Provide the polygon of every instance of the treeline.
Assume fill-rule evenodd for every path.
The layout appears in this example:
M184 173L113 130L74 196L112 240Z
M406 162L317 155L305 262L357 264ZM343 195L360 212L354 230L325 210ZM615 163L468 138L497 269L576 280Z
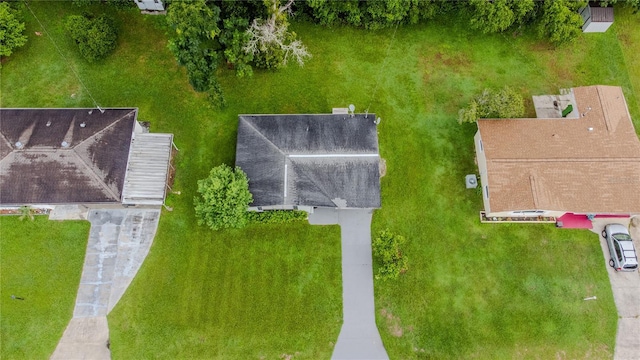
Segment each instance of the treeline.
M175 31L170 42L170 47L180 64L186 67L191 84L197 91L207 91L213 104L217 106L224 106L224 98L214 75L218 63L226 63L227 67L235 69L238 76L251 76L253 68L276 69L293 59L301 65L311 56L294 32L289 31L289 18L293 16L327 26L347 25L369 29L378 29L430 21L439 16L453 16L468 19L470 28L486 33L497 33L510 31L533 32L556 46L570 42L579 36L583 22L578 10L587 4L587 0L476 0L456 1L434 0L270 0L203 0L183 1L173 0L168 4L167 22ZM637 10L640 6L640 0L609 0L600 2L601 6L624 2Z

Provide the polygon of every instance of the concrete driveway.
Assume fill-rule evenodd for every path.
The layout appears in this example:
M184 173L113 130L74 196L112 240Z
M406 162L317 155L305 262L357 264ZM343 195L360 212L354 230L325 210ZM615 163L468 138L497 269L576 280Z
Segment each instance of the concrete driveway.
M593 223L593 227L592 231L597 233L599 238L604 257L604 261L609 277L618 314L618 324L614 356L615 360L635 360L640 359L640 274L638 271L632 272L617 272L612 268L608 264L610 256L606 240L602 237L601 233L606 224L614 222L629 226L629 219L604 219L596 218ZM636 249L640 249L639 245L640 239L640 219L633 221L635 225L630 227L630 231L635 243Z
M160 215L160 209L92 209L78 218L86 218L91 222L91 226L83 268L72 320L71 320L51 358L52 359L111 359L108 344L109 335L106 315L112 310L124 293L141 266L149 251L156 232Z
M373 209L317 209L309 217L310 224L317 225L337 224L341 226L343 298L343 324L331 359L361 359L366 360L389 359L375 323L375 316L371 240L371 221Z

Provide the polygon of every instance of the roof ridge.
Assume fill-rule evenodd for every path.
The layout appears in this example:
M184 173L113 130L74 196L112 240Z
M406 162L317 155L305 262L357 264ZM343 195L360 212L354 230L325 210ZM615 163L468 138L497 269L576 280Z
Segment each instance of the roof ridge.
M0 162L15 150L9 141L0 131L0 141L4 141L10 150L11 149L7 154L7 155L2 158L0 158Z
M86 163L82 157L75 150L75 148L71 149L70 150L79 161L89 170L90 176L91 176L95 179L101 184L103 189L109 194L117 201L121 201L120 196L111 190L109 187L98 174L94 171L90 165Z
M296 169L300 169L299 174L302 175L315 185L315 186L329 202L333 203L333 201L329 195L328 195L326 190L321 186L318 183L313 177L309 177L304 171L304 167L300 166L296 166L299 165L293 160L289 157L287 156L284 160L290 162L293 167L294 165Z
M603 103L603 96L601 93L601 86L595 86L596 92L598 97L598 101L603 114L603 121L605 125L607 132L607 133L611 133L613 131L613 127L610 120L608 112Z
M554 159L546 158L493 158L486 160L492 162L634 162L640 160L640 156L636 157L623 157L599 158L595 157L591 158L552 158Z
M96 132L82 141L72 147L73 148L74 148L83 144L89 140L94 138L99 134L101 134L107 130L114 126L131 113L131 112L135 112L135 109L132 109L131 111L125 114L104 128L97 132ZM75 116L74 119L75 121ZM135 116L134 119L135 121ZM132 131L133 133L133 128Z
M286 153L275 144L269 139L251 123L246 119L245 120L244 116L240 116L240 119L246 124L255 132L269 144L284 156L289 155Z
M95 171L92 166L85 161L80 154L77 153L75 149L85 143L90 139L94 139L97 135L102 133L111 128L121 121L133 112L135 113L135 109L131 110L104 128L88 137L84 140L74 146L70 149L73 153L88 170L91 174L91 176L98 180L104 190L109 194L117 201L122 201L121 197L112 190ZM131 150L131 146L133 139L133 135L129 143L129 153ZM136 120L134 115L134 128ZM134 130L132 127L131 131L132 135ZM126 174L126 168L125 170L125 176Z

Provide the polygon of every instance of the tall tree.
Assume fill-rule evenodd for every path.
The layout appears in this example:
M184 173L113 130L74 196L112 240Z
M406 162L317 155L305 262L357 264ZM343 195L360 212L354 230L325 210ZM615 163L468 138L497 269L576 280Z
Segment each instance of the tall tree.
M245 52L255 57L256 65L265 68L278 68L287 64L290 57L294 58L303 67L305 59L311 57L311 55L301 41L296 38L296 33L288 31L288 15L295 0L287 0L286 5L281 5L279 0L264 0L265 5L267 6L269 15L266 19L254 19L251 25L246 32L248 39L244 47Z
M573 41L581 34L581 27L583 22L582 18L578 13L578 9L586 4L586 1L558 0L545 0L541 5L541 12L538 16L539 20L538 31L541 36L548 39L555 45L559 45Z
M9 3L5 2L0 2L0 56L10 56L14 50L26 44L28 36L24 35L25 23L20 20L18 11L10 7Z
M480 30L485 33L494 33L501 32L516 24L521 24L534 9L534 0L469 0L468 7L471 14L470 24L472 28Z
M205 0L172 2L167 13L167 23L175 29L174 37L169 42L169 47L180 65L185 66L191 83L196 91L207 91L215 84L214 72L217 66L217 54L214 49L214 41L220 32L218 25L220 10L215 4L207 4Z
M65 23L65 28L69 33L78 46L81 54L85 59L91 62L105 58L110 53L115 49L117 38L117 30L112 19L103 14L97 17L86 14L84 15L71 15L66 18Z

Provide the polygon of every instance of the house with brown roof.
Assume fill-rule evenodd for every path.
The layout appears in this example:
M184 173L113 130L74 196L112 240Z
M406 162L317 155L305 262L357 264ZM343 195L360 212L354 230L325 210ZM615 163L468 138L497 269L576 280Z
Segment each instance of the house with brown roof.
M115 205L127 206L144 205L162 205L165 199L173 140L172 134L151 134L137 120L137 108L85 109L16 109L2 108L0 112L0 207L11 208L26 205L42 208L52 208L59 205L79 205L92 206Z
M486 217L552 216L558 218L558 225L562 226L562 216L584 218L629 216L640 213L640 143L629 113L622 89L614 86L588 86L575 88L562 97L552 103L562 109L566 104L557 103L562 99L573 103L575 116L567 117L520 119L479 119L475 141L476 156L479 169ZM549 117L550 111L536 112Z

